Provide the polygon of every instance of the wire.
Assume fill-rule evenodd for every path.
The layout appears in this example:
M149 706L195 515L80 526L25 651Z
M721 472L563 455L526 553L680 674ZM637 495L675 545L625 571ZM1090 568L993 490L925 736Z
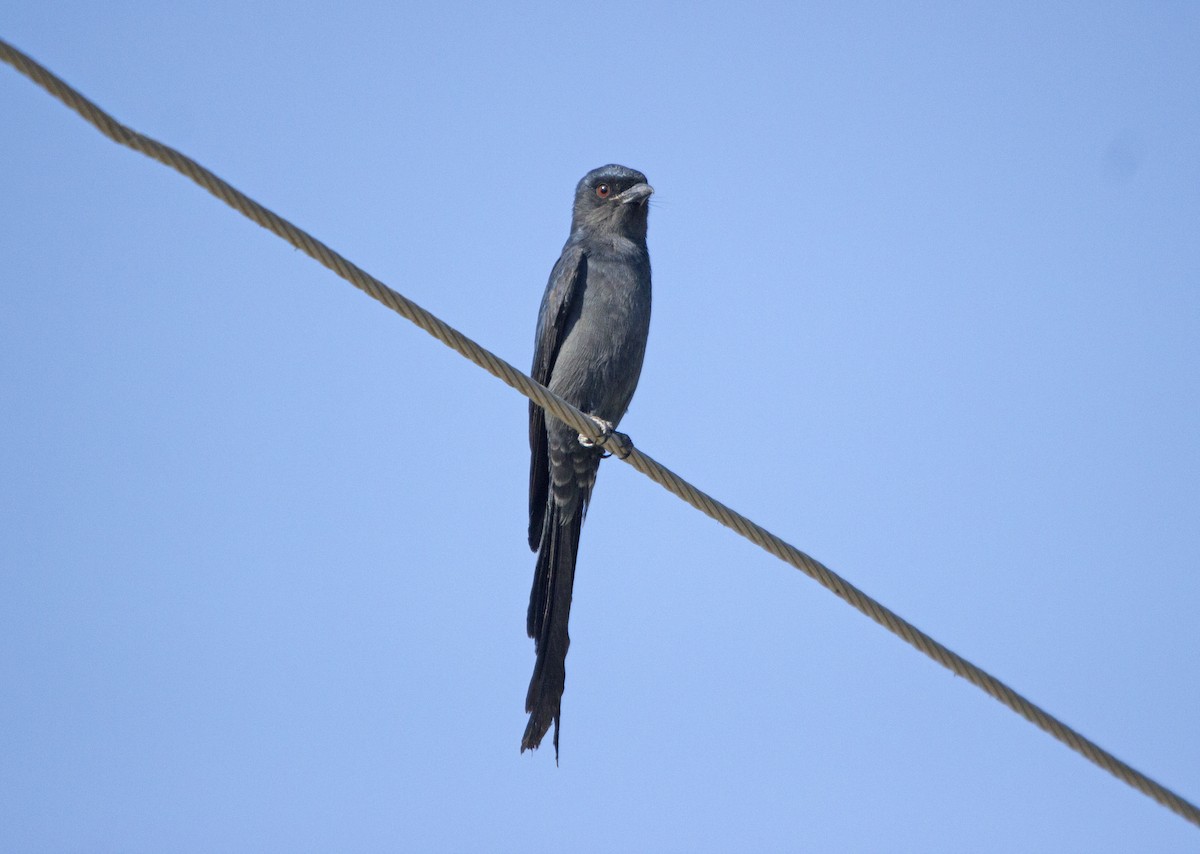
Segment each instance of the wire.
M176 170L245 216L276 235L518 391L583 435L587 436L681 499L800 571L956 675L962 677L1090 761L1200 828L1200 808L1123 762L977 666L950 650L819 562L697 488L633 446L627 435L608 431L591 418L508 363L369 274L320 241L237 190L204 167L174 149L125 126L31 58L0 39L0 58L54 96L109 138Z

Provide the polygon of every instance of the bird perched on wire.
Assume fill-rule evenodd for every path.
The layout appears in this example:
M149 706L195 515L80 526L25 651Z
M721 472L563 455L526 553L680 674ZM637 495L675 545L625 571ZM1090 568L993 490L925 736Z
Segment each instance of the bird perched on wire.
M538 317L532 377L611 430L626 412L639 379L648 335L651 305L651 270L646 242L649 198L654 191L642 173L620 165L609 165L590 171L576 186L570 235L551 273ZM536 663L525 701L530 716L520 750L537 749L552 722L557 763L561 701L565 683L565 659L569 644L568 623L581 527L604 451L534 403L530 404L529 546L538 553L527 618L527 632L535 641Z

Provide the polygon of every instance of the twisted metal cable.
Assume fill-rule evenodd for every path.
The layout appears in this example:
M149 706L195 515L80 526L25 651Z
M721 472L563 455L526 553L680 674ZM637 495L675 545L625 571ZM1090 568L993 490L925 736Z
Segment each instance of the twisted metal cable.
M234 209L287 242L513 388L580 433L587 436L684 501L799 570L939 664L960 676L1101 768L1200 828L1200 808L1122 761L983 670L950 650L819 562L697 488L633 446L626 434L612 432L519 370L369 274L315 238L229 185L209 170L174 149L125 126L28 56L0 39L0 58L57 98L113 141L142 153L178 171Z

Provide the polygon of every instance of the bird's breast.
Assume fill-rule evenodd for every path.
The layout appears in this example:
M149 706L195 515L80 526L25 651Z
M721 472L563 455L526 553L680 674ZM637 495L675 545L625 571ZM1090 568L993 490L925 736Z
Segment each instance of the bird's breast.
M586 283L568 327L552 372L551 388L579 407L614 423L624 414L639 378L648 334L650 314L650 274L648 261L643 254L640 258L589 256Z

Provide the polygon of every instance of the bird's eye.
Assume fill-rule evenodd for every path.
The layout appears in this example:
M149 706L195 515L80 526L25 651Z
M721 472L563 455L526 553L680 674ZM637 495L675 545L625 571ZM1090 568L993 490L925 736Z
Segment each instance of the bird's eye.
M611 188L609 184L603 183L597 185L595 191L597 196L602 199L608 198L611 193Z

